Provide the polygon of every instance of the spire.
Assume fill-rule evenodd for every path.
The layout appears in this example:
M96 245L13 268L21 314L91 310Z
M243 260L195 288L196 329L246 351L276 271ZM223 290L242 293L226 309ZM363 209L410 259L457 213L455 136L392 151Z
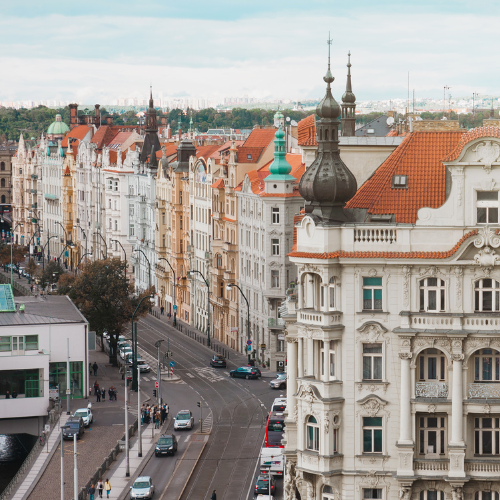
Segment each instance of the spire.
M158 137L157 113L155 108L152 93L152 86L150 86L150 94L149 107L147 110L146 115L145 130L146 132L142 149L140 155L140 161L143 163L148 163L151 168L157 168L158 163L155 153L161 149L160 143ZM149 163L148 160L148 155L149 157Z
M284 136L286 136L280 125L278 130L276 133L274 142L275 146L273 163L269 167L270 174L266 179L266 181L295 181L296 179L290 173L292 168L286 159L286 149Z
M351 68L350 58L351 54L349 50L348 55L348 61L347 66L348 70L346 86L346 90L343 95L341 109L342 107L341 132L343 137L350 137L355 135L355 107L356 97L352 91L351 74L350 70Z
M333 76L330 69L330 47L332 43L329 32L329 38L327 42L328 46L328 67L327 72L323 79L327 84L327 88L326 95L317 107L316 112L320 118L337 119L341 112L338 104L332 95L331 90L331 84L334 80Z

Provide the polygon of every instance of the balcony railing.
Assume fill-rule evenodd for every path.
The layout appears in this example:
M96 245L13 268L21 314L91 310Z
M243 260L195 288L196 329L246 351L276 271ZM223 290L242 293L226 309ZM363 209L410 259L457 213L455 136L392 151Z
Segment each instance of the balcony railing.
M465 471L472 473L496 473L496 474L500 473L500 461L495 461L465 460Z
M415 396L425 398L448 398L448 383L444 382L417 382L415 390Z
M300 311L299 312L297 320L299 322L308 324L312 325L327 326L342 325L342 313L337 311L331 312L325 312L305 309Z
M390 243L388 244L396 243L397 239L397 233L396 229L386 228L365 228L361 229L354 229L354 242L369 243Z
M449 459L415 459L414 462L414 467L415 471L426 472L447 472L449 468Z
M275 328L284 328L285 325L285 321L281 318L268 318L268 327Z
M471 399L500 399L500 383L470 383L468 387L468 397Z

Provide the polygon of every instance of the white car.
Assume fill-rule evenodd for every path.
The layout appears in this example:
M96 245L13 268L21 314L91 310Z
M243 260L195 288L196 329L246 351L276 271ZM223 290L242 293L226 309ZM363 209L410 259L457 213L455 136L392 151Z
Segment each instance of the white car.
M190 410L180 410L174 420L174 430L187 429L192 429L194 426L194 418Z
M88 427L93 421L93 417L92 410L88 408L79 408L81 409L77 409L73 415L73 417L81 417L83 421L85 426Z
M125 356L128 354L132 354L132 352L133 352L131 348L127 346L120 349L119 354L122 359L125 359Z

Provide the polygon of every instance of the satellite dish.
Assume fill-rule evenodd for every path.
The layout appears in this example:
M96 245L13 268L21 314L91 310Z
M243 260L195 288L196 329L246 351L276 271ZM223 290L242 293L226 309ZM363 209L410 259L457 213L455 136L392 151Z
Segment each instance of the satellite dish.
M289 120L291 120L289 116L287 118L286 116L286 121L289 122L291 121Z
M388 126L392 126L394 123L394 118L391 116L390 115L387 119L387 124Z

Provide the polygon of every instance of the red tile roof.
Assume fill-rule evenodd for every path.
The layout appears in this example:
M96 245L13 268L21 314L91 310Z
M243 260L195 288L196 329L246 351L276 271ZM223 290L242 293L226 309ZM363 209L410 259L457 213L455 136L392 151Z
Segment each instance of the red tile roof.
M305 214L301 213L299 214L294 215L294 222L293 239L293 243L292 247L291 252L292 253L296 252L297 242L297 229L296 224L302 220L304 218Z
M224 188L224 183L223 179L218 179L216 182L211 185L211 188L215 189Z
M445 202L445 185L446 169L441 160L456 147L463 135L463 131L438 132L414 132L407 136L402 142L363 185L346 205L347 208L366 208L370 214L394 214L396 223L415 223L417 219L417 212L422 207L438 208ZM392 187L394 175L408 175L408 189L400 189Z
M273 127L274 128L257 129L253 129L252 131L244 143L244 147L253 148L266 148L274 139L277 129Z
M468 238L477 235L479 231L476 229L465 234L456 244L453 248L447 251L425 252L386 252L382 251L376 252L351 252L341 251L318 253L292 251L288 256L297 258L322 259L347 258L368 258L372 259L376 258L391 259L445 259L453 256L456 252Z
M215 145L198 146L196 149L196 154L197 158L203 157L201 158L207 159L218 150L220 149L220 143Z
M210 155L210 157L216 160L220 160L221 156L221 153L224 153L228 151L231 147L233 141L227 141L221 146L219 145L217 150ZM239 140L235 141L234 140L235 143L236 148L237 147L241 146L244 142L245 141Z
M311 115L298 122L298 146L317 146L315 124L315 115L311 113Z
M265 148L263 147L248 147L244 145L237 149L237 163L257 163L261 155Z
M133 132L129 132L128 131L124 132L120 132L116 133L108 145L109 146L117 145L117 144L121 145L126 141L129 139Z
M477 127L479 128L472 129L462 135L462 137L460 141L455 148L443 161L453 161L457 159L460 155L463 149L466 144L475 140L476 139L484 137L491 137L500 138L500 128L496 127Z
M108 145L113 139L116 135L116 132L111 129L113 128L108 125L102 125L96 132L91 141L93 143L97 145L97 150L102 150L103 147Z
M89 131L90 130L92 130L92 127L88 125L79 125L71 130L63 139L61 143L62 148L63 147L68 147L68 139L71 138L75 138L81 140L83 140Z

